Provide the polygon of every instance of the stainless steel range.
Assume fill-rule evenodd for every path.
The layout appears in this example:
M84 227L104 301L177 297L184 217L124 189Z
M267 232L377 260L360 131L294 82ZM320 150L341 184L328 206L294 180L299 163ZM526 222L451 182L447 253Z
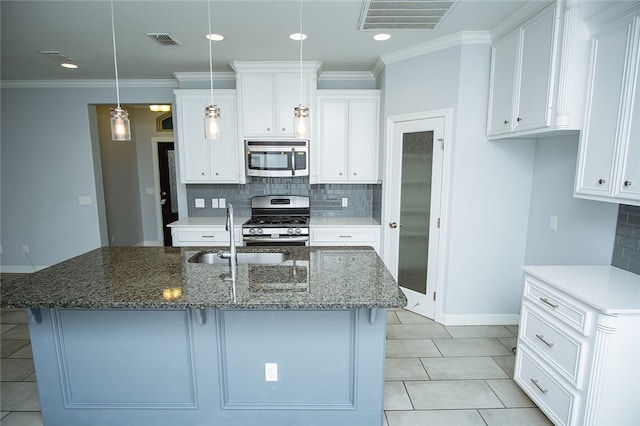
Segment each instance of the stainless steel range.
M243 236L243 241L246 246L301 246L308 245L309 235L309 224L310 210L309 197L303 196L271 195L273 196L256 196L251 198L251 218L243 224L242 230Z

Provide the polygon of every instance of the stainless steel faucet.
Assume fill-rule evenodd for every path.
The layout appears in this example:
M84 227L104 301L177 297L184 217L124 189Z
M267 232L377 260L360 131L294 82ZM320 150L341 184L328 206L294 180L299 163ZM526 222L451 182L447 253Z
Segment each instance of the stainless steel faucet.
M228 252L224 252L222 251L218 252L218 256L222 258L228 258L230 261L230 265L232 276L235 279L235 275L237 266L237 258L236 245L234 232L234 228L233 207L231 203L227 203L227 212L226 229L229 233L230 237L230 248Z

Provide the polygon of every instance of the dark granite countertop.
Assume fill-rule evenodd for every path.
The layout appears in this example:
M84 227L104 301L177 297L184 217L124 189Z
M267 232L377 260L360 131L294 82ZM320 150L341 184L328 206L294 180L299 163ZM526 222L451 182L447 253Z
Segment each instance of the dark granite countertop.
M226 264L204 264L187 262L190 257L207 248L193 247L112 247L97 249L2 285L0 307L11 307L167 309L204 308L237 309L337 309L402 307L406 305L406 298L376 252L369 247L238 247L238 252L257 252L286 251L289 259L282 264L238 264L235 287L230 279L230 267Z

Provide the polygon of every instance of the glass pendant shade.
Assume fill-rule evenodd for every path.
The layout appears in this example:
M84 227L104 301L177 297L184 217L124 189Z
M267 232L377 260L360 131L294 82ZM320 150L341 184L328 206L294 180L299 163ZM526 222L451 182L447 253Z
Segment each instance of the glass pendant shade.
M205 108L205 139L210 140L217 140L221 139L220 113L220 108L216 105L211 105Z
M111 125L112 141L130 141L131 139L130 122L127 111L118 106L113 110L111 112Z
M294 137L299 138L308 138L309 126L309 108L301 105L296 106L298 107L294 107Z

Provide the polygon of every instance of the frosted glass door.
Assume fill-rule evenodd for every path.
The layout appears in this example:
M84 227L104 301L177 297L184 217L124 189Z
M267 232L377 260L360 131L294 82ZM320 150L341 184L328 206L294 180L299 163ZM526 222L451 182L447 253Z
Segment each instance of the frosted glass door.
M403 133L400 216L400 225L398 272L398 281L401 286L426 295L429 236L430 214L432 179L433 149L433 132L428 130L423 132Z

